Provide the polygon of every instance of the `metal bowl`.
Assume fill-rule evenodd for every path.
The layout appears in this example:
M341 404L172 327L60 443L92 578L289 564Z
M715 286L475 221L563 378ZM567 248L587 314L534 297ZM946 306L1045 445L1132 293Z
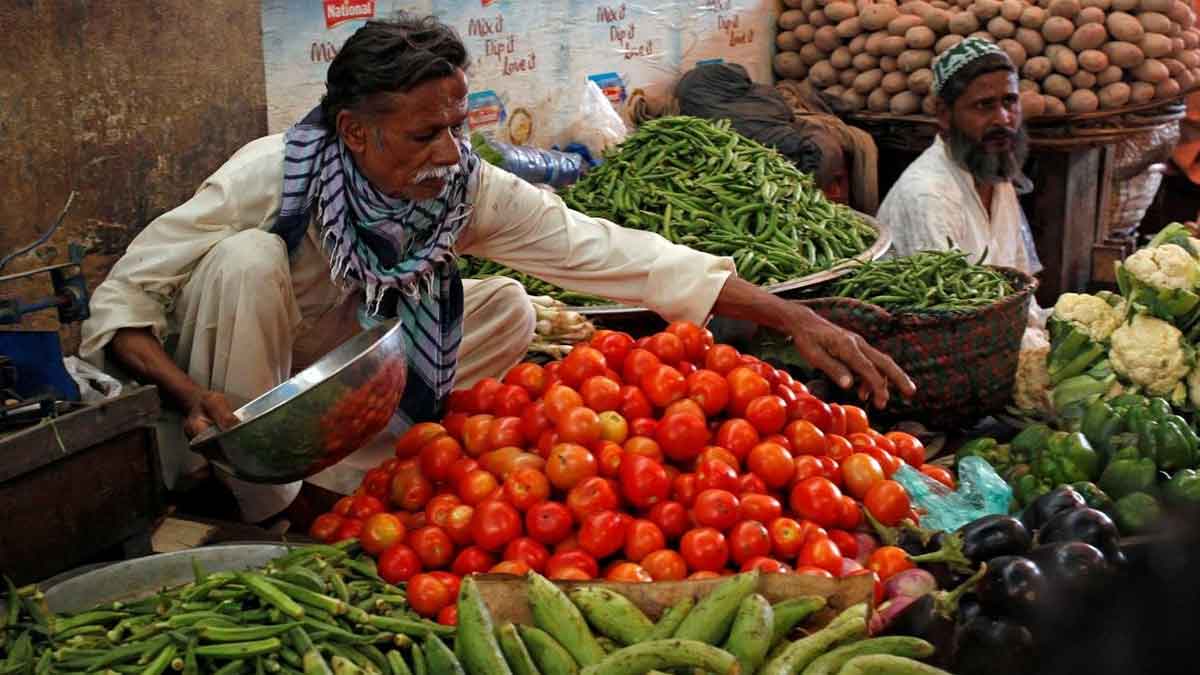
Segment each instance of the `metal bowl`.
M360 448L387 425L397 407L406 383L405 343L399 322L390 322L359 333L298 374L233 412L241 422L221 432L214 427L192 439L191 448L242 480L263 483L284 483L310 476L334 464Z

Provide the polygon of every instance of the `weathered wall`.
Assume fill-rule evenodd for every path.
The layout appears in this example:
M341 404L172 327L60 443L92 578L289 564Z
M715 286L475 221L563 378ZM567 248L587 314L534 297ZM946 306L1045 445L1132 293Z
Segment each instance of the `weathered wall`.
M86 266L90 287L94 289L135 234L153 218L180 203L240 145L266 132L265 92L262 57L260 3L254 0L154 0L150 2L66 0L0 0L0 32L6 39L0 62L0 255L34 240L55 218L72 188L79 193L59 233L37 252L14 261L2 274L66 260L67 242L82 242L92 250ZM0 286L0 294L30 298L48 293L48 277L43 275L30 284ZM32 325L56 327L53 313L42 313ZM63 330L69 350L76 348L78 327Z

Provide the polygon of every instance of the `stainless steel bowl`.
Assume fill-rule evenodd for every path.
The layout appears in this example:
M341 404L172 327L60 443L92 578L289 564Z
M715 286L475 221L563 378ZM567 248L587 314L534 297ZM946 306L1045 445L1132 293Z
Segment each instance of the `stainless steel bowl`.
M298 374L234 411L241 423L222 432L212 428L193 439L191 447L242 480L264 483L285 483L313 475L364 446L375 435L384 429L397 407L406 383L405 343L399 322L389 322L358 334Z

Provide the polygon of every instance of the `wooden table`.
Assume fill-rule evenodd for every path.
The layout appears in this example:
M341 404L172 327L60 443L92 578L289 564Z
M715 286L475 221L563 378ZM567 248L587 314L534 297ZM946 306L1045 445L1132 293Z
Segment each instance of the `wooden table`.
M1131 107L1118 111L1028 119L1027 124L1031 153L1026 168L1035 190L1021 199L1044 268L1038 293L1039 303L1047 307L1063 292L1088 290L1094 282L1113 283L1113 262L1122 259L1135 248L1134 232L1114 232L1109 212L1114 184L1119 186L1128 171L1117 152L1119 144L1166 128L1182 119L1186 111L1181 98ZM847 120L871 133L880 148L880 189L883 194L909 161L931 144L938 130L934 117L860 113L849 116ZM1170 147L1147 152L1136 173L1164 158ZM883 166L891 160L893 167Z
M152 525L163 514L163 487L153 424L159 414L159 399L155 387L140 387L113 399L85 407L30 428L0 436L0 560L0 569L19 584L36 581L88 562L117 546L125 556L150 554Z

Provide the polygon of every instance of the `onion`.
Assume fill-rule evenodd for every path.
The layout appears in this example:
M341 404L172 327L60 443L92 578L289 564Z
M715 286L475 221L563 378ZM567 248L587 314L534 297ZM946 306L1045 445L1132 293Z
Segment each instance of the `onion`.
M853 535L858 545L858 550L855 559L858 563L865 566L872 552L878 548L878 543L874 536L870 534L858 532Z
M918 598L910 596L898 596L881 604L871 615L868 626L868 635L877 635L883 632L891 621L911 605Z
M916 598L937 590L937 583L933 575L926 571L918 568L914 568L899 572L887 579L884 585L885 596L889 599L903 597Z

